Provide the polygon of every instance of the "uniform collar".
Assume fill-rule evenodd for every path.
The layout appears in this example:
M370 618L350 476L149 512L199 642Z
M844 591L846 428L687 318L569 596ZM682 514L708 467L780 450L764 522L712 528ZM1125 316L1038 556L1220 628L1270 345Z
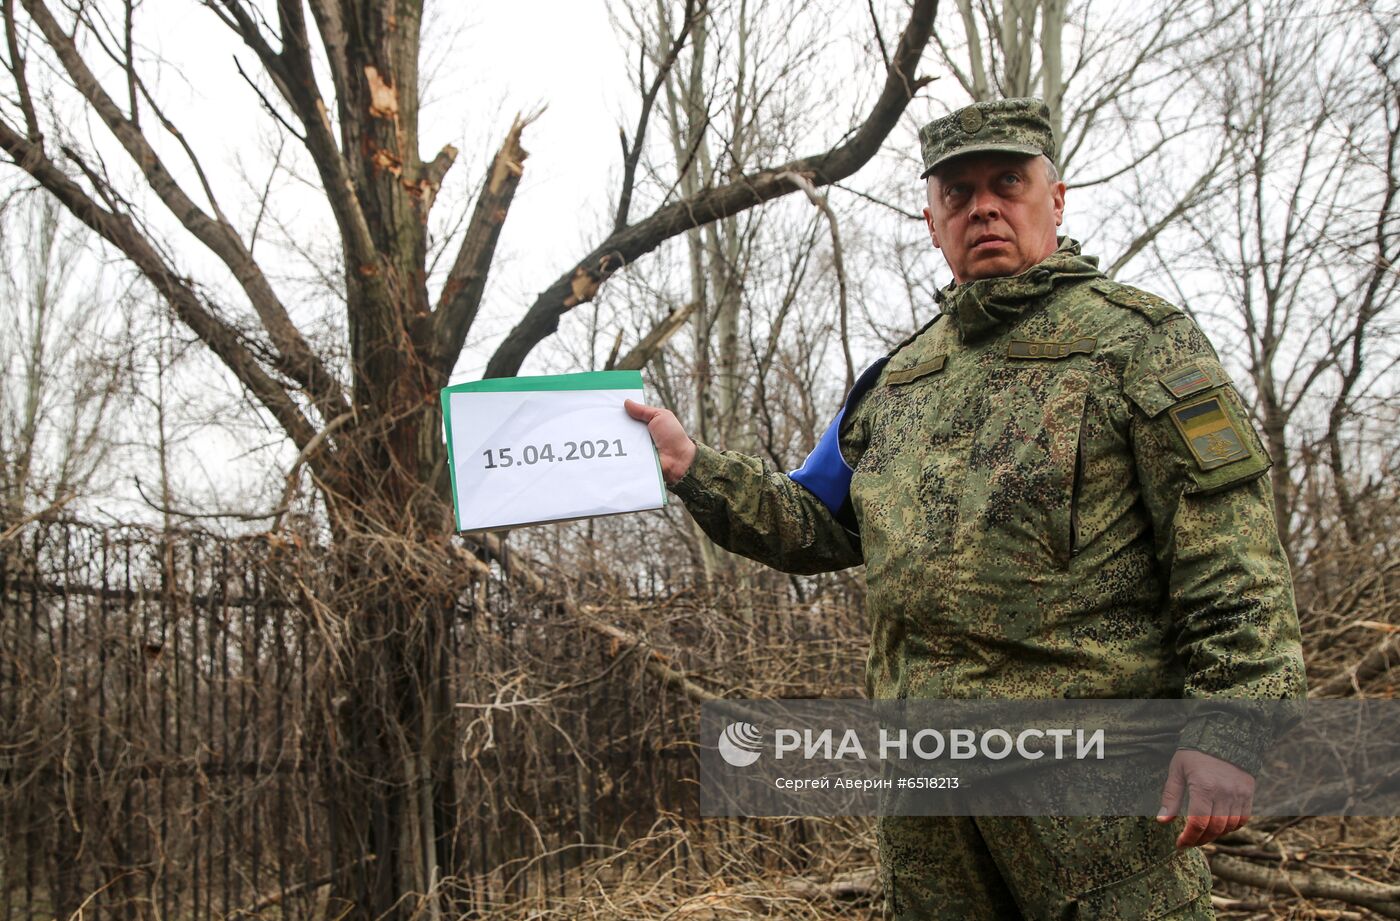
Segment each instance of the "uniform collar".
M1044 298L1058 286L1103 275L1097 268L1098 257L1081 255L1079 243L1066 236L1059 236L1058 248L1046 259L1017 275L982 279L961 284L951 283L934 294L941 311L949 316L964 342L977 340L1018 320L1044 303Z

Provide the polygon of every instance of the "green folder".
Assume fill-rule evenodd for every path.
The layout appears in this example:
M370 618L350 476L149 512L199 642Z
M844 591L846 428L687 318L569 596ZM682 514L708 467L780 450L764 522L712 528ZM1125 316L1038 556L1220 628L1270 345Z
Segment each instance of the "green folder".
M458 477L458 469L451 408L451 399L454 394L475 393L550 392L625 390L642 391L644 387L641 372L636 370L621 371L601 371L564 374L488 379L454 384L442 389L440 394L454 508L454 520L460 529L462 519ZM659 455L648 439L664 506L669 500L661 470ZM531 524L576 520L594 515L523 521L516 525L501 525L500 529ZM604 514L623 514L627 512L609 512ZM473 530L497 530L493 527Z

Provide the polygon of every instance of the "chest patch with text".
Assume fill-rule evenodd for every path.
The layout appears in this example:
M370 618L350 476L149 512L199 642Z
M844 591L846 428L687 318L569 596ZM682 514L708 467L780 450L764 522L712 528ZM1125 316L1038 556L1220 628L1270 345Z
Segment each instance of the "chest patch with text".
M1016 359L1030 359L1051 360L1060 359L1075 354L1092 354L1096 345L1096 338L1085 337L1066 342L1011 340L1008 344L1006 357Z

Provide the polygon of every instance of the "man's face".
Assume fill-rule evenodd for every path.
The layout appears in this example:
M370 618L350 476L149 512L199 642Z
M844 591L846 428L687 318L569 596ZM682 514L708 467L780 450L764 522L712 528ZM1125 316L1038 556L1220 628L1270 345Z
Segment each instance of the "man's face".
M1065 187L1062 182L1051 183L1047 174L1047 162L1038 156L988 153L962 156L939 167L930 178L928 187L929 207L923 211L935 247L941 249L958 283L985 278L1016 275L1041 261L1057 249L1056 230L1062 221Z

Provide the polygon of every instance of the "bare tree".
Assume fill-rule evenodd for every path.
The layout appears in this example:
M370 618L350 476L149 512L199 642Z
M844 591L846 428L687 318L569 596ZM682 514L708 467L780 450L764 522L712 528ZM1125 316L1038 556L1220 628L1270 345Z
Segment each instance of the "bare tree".
M827 341L841 323L845 273L833 271L838 262L826 241L839 238L839 217L816 192L777 207L731 215L687 232L665 255L629 274L628 288L607 301L625 317L612 350L619 355L624 326L637 326L645 335L624 360L635 361L639 353L661 354L652 371L664 399L683 415L696 437L718 447L762 454L785 466L811 446L815 422L792 426L788 411L804 402L820 416L828 392L799 394L783 379L797 331ZM690 29L690 41L678 50L672 9L651 0L616 5L613 16L641 50L636 78L639 91L657 93L657 118L665 129L659 142L640 147L624 136L624 152L639 165L626 202L663 200L676 191L685 197L753 170L758 164L790 158L800 139L830 125L831 99L839 97L839 74L823 74L847 54L830 22L844 12L840 5L814 0L795 5L764 0L722 0L705 4ZM695 560L711 582L720 569L751 580L760 568L716 548L696 527L685 537ZM822 74L820 85L795 92L791 77L794 73ZM834 385L851 376L848 339L843 334L833 348L842 348L846 374L832 373ZM780 177L805 186L806 175L796 172ZM684 320L689 336L670 336ZM856 23L868 30L863 11Z
M958 0L947 13L950 28L934 36L940 58L968 101L1035 95L1047 100L1059 151L1057 162L1071 190L1094 190L1075 205L1077 217L1093 222L1109 275L1116 275L1214 192L1226 159L1228 138L1216 123L1183 102L1183 92L1204 63L1226 53L1218 37L1238 6L1202 0L1179 0L1134 8L1096 3L1069 4L1066 0L1005 0L996 4Z
M358 917L408 916L414 893L433 893L455 862L452 703L446 696L445 601L464 589L470 572L449 565L451 522L437 399L479 312L501 229L523 174L528 116L514 122L485 174L441 291L428 291L426 223L457 150L450 146L426 158L419 147L421 35L432 27L416 0L280 0L271 11L248 0L205 0L207 12L235 35L258 70L247 79L275 125L304 149L338 233L339 263L331 278L343 289L346 342L318 341L300 328L276 277L254 254L255 229L236 220L190 139L163 103L137 38L149 26L132 0L58 8L39 0L4 3L10 87L0 114L0 149L136 269L190 331L217 357L297 451L292 469L305 468L325 508L339 576L335 598L305 599L337 634L341 651L324 726L338 865L337 894ZM935 0L915 0L870 106L832 148L774 163L745 156L736 168L661 197L644 217L632 218L629 194L637 165L629 146L616 222L606 237L549 283L499 343L487 365L486 376L512 375L569 311L593 299L608 278L672 238L794 191L793 172L821 187L851 175L873 156L922 82L916 71L933 19ZM101 131L86 143L64 128L63 105L77 104ZM672 15L671 45L684 46L701 6L691 2ZM222 272L197 280L184 265L191 243ZM639 139L658 98L655 90L640 99ZM676 61L671 54L654 65L662 79Z
M1374 385L1390 376L1400 355L1375 354L1377 343L1387 341L1396 329L1396 306L1400 301L1400 152L1400 50L1393 39L1395 23L1380 23L1372 33L1377 44L1368 56L1375 80L1364 80L1356 105L1371 131L1363 130L1348 152L1360 159L1366 185L1376 190L1373 207L1362 207L1337 247L1337 258L1350 264L1335 276L1332 303L1351 307L1343 312L1342 325L1331 337L1337 357L1338 384L1327 413L1325 440L1329 467L1346 536L1353 545L1361 545L1365 531L1353 480L1362 480L1362 490L1372 492L1396 470L1388 455L1395 445L1384 445L1381 458L1367 458L1365 448L1351 465L1343 439L1365 446L1367 439L1352 431L1373 407ZM1379 373L1372 365L1379 359Z
M1396 299L1396 59L1389 24L1344 5L1322 9L1292 0L1267 0L1244 5L1231 46L1236 51L1202 72L1198 99L1226 124L1231 140L1227 185L1211 207L1191 216L1192 254L1164 257L1164 268L1182 286L1206 290L1191 302L1233 328L1254 396L1261 430L1275 463L1271 471L1279 530L1296 555L1299 541L1299 456L1318 456L1310 444L1322 444L1349 535L1359 534L1349 482L1358 472L1345 470L1342 432L1357 422L1355 411L1386 384L1397 357L1385 353L1383 333L1395 323Z
M57 510L104 481L111 448L123 438L112 419L128 399L132 371L130 324L133 299L118 291L109 306L94 310L105 294L106 277L90 251L86 233L51 199L23 192L10 198L0 212L0 280L4 335L0 337L0 513L0 534L22 522Z

